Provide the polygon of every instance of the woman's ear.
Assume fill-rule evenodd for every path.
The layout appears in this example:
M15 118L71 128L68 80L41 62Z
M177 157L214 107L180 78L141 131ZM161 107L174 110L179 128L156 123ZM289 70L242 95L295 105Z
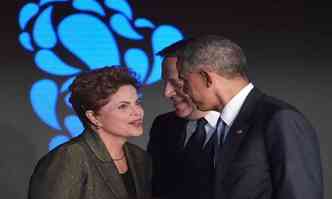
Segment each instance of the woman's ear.
M210 87L212 83L212 79L209 73L203 70L202 69L199 73L205 83L207 88L208 88Z
M93 124L96 128L100 128L100 124L97 118L96 117L95 112L91 110L87 110L85 113L85 115L92 125Z

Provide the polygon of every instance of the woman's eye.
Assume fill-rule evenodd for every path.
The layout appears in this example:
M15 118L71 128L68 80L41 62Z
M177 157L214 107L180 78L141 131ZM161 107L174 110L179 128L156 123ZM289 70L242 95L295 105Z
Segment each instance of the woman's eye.
M121 104L119 107L119 109L123 109L127 108L127 105L125 104Z

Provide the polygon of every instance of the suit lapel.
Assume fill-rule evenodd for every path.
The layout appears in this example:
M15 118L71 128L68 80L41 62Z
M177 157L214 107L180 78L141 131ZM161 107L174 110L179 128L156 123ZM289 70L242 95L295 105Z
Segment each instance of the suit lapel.
M218 151L217 157L216 170L216 179L218 184L223 180L234 158L250 127L252 123L252 115L255 109L257 103L263 94L257 89L255 87L249 94L246 99L239 113L229 131L225 142L223 145L222 149Z
M181 152L183 148L186 135L186 124L189 121L183 118L177 117L175 112L172 112L169 114L161 120L160 121L160 127L163 140L162 140L165 144L163 150L164 150L168 153L173 153L177 155L180 150Z
M187 126L188 120L186 120L182 118L176 117L175 127L171 129L177 134L173 137L175 137L176 148L176 152L182 151L184 147L184 143L187 135ZM170 146L172 146L171 144Z
M122 179L118 171L105 146L99 137L95 132L85 132L84 136L87 144L96 157L96 159L95 164L100 175L103 179L113 194L118 198L127 198L128 194Z

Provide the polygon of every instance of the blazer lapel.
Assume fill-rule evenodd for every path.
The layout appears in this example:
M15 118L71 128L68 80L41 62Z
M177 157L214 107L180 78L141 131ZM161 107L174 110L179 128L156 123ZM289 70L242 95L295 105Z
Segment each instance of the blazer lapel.
M140 194L144 193L142 185L146 184L144 177L145 167L146 166L144 162L144 160L139 159L139 157L135 155L131 148L130 149L129 144L125 144L125 147L124 147L127 159L128 167L130 170L135 185L136 193L137 198L142 198L144 197Z
M230 165L234 158L237 152L249 129L251 124L252 115L255 109L256 105L262 94L258 89L254 88L249 94L246 99L242 107L231 128L221 150L217 152L216 171L216 181L217 181L216 185L222 182L228 170Z
M118 198L127 198L128 194L122 179L118 171L105 146L99 137L95 132L85 132L84 136L87 144L92 151L95 155L97 160L96 159L95 164L98 170L100 175L104 180L107 185L113 194Z

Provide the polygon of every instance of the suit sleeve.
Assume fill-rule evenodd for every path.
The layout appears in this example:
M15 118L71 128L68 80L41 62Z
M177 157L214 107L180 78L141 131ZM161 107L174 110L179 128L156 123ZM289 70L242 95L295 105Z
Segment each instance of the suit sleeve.
M153 122L150 132L149 136L150 136L147 148L148 153L151 155L152 161L152 172L153 170L152 177L152 194L154 197L159 196L162 188L160 183L161 175L161 165L160 158L162 154L162 145L160 136L162 132L161 131L160 125L161 121L160 122L160 117L157 117Z
M321 163L319 145L315 130L305 118L302 114L292 110L284 110L275 114L268 126L267 133L267 143L272 172L272 177L274 190L273 197L275 199L323 199L323 185Z
M30 183L28 197L30 199L79 199L82 192L83 194L84 175L83 168L82 155L77 151L66 149L61 149L53 153L52 152L39 161L31 178Z

